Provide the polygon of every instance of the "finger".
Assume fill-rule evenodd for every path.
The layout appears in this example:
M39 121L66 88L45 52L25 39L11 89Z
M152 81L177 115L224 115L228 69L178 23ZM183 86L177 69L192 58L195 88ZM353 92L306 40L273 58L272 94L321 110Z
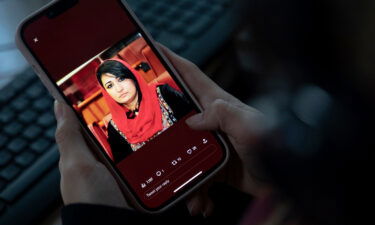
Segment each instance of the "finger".
M172 64L183 79L187 84L197 98L200 104L205 108L211 102L215 99L219 98L229 100L233 97L222 89L202 72L196 65L189 61L177 55L163 45L159 44L159 46L162 51Z
M193 195L188 199L187 199L186 203L189 211L192 216L196 216L200 214L201 214L205 217L211 216L214 210L214 205L212 201L209 197L207 188L202 188L201 190Z
M191 216L195 216L199 215L199 214L201 211L202 206L201 201L199 198L200 197L195 196L193 197L188 200L187 201L187 205L189 212Z
M252 135L261 134L265 128L263 115L261 113L254 109L245 105L234 104L230 102L226 101L222 99L216 99L206 108L204 112L195 115L187 119L186 122L191 128L201 130L220 130L226 133L231 137L242 137Z
M208 199L204 202L206 203L204 208L202 212L203 216L206 217L211 216L213 214L214 210L214 204L210 198L206 197Z
M57 127L55 135L56 140L60 154L60 158L61 162L66 163L66 162L73 163L77 163L88 162L89 164L96 161L94 156L88 147L83 137L81 132L80 123L76 117L73 111L66 105L62 103L55 101L55 113L57 120Z

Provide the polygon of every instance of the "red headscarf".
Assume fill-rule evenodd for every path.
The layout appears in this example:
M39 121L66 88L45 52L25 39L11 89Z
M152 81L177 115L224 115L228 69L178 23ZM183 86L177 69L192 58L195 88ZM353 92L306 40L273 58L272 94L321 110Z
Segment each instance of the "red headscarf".
M153 84L149 85L139 73L124 61L119 59L109 59L111 60L120 62L132 72L137 80L140 90L142 94L142 98L138 110L138 114L135 118L131 119L127 118L126 114L129 110L124 106L118 103L109 95L105 89L101 86L103 96L106 101L112 115L112 119L116 125L119 130L125 135L129 143L133 144L146 141L155 134L159 131L163 129L162 119L162 115L156 89L157 85Z

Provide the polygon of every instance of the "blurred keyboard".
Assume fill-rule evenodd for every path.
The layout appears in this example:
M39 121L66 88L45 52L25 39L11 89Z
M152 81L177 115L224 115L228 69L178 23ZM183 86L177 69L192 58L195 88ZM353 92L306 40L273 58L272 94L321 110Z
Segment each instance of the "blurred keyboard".
M0 135L0 224L27 224L43 213L48 207L59 199L59 175L56 167L58 160L58 152L54 142L55 120L52 108L53 99L52 98L31 69L29 69L16 77L13 81L5 86L0 92L0 122L1 126Z
M59 175L57 166L58 158L58 152L54 142L55 120L53 113L53 100L34 73L29 69L15 77L13 81L0 90L0 183L0 224L13 225L11 224L24 225L33 224L47 213L50 206L59 201ZM181 55L200 65L204 64L230 36L238 23L236 16L236 11L240 6L241 1L219 0L206 0L202 1L192 0L127 0L131 7L142 22L156 40L162 43Z
M224 43L236 28L240 20L239 12L245 4L245 0L159 0L155 1L149 0L126 0L134 11L138 18L157 41L167 46L177 53L199 65L204 64Z

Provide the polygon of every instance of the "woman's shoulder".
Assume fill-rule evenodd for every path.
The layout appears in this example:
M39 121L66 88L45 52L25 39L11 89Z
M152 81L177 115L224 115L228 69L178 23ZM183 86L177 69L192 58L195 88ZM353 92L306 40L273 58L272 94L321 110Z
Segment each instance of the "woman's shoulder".
M168 84L161 84L156 87L157 93L161 95L161 96L165 98L176 97L183 97L183 93L173 88Z
M191 107L188 100L184 95L183 93L173 88L169 85L168 84L165 84L157 86L157 90L159 99L163 101L171 108L174 113L175 117L178 119L182 118L183 116L191 110Z
M112 120L114 119L111 119L108 121L107 128L108 133L115 133L113 132L117 133L117 129L118 130L116 125L114 121Z
M111 119L108 123L108 124L107 128L108 132L114 132L120 134L126 139L126 138L122 133L114 121L114 120Z
M168 91L172 91L173 88L168 84L160 84L156 86L157 91L164 92Z

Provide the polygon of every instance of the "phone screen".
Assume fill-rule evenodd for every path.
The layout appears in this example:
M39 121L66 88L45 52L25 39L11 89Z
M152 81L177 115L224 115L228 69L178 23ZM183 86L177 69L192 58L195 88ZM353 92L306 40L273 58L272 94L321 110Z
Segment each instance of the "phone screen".
M185 123L185 119L198 112L198 109L166 63L161 58L142 29L136 23L119 0L103 1L81 0L68 9L55 15L46 9L25 24L21 32L22 39L49 77L60 91L101 147L107 158L122 177L141 205L148 210L158 210L180 196L192 186L202 180L223 163L227 156L224 145L218 136L212 132L191 130Z

